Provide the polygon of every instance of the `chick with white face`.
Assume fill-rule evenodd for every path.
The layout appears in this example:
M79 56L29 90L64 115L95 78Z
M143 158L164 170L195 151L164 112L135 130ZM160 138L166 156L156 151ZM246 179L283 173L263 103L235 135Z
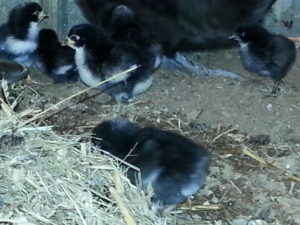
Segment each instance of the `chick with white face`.
M245 68L251 72L255 73L260 76L265 77L269 77L273 79L275 85L271 92L272 97L279 90L278 87L282 81L282 79L286 76L288 71L295 60L296 55L296 51L295 44L287 38L281 35L275 34L270 32L264 28L260 26L239 26L236 31L235 34L229 37L231 39L238 42L240 47L240 54L242 62Z
M0 46L1 56L5 56L4 58L20 63L24 65L28 66L32 64L32 53L36 50L37 46L37 39L39 32L39 25L41 21L42 21L49 16L43 12L42 7L38 4L34 2L25 2L27 3L22 3L13 8L9 14L8 21L0 26Z
M101 70L97 68L98 64L94 65L94 69L92 64L88 62L88 58L94 56L90 54L88 48L85 44L83 45L78 45L75 43L80 41L80 36L76 35L72 35L72 36L67 38L67 42L66 44L75 50L75 62L77 66L78 71L80 75L80 78L82 82L89 86L93 86L105 80L110 78L111 75L115 75L123 71L118 70L118 68L112 68L109 72L109 74L103 74ZM118 83L124 81L128 78L129 75L130 74L126 73L122 75L117 77L110 81L110 83ZM105 62L102 62L100 67L105 66Z
M153 75L147 67L149 63L147 57L141 56L142 52L140 52L135 48L127 45L117 44L110 40L101 29L89 24L82 24L72 27L68 35L66 44L75 50L75 61L80 78L87 86L94 86L101 82L111 78L115 75L119 74L133 67L140 66L136 70L122 74L110 80L99 87L102 90L109 94L118 102L123 102L149 89L153 80Z

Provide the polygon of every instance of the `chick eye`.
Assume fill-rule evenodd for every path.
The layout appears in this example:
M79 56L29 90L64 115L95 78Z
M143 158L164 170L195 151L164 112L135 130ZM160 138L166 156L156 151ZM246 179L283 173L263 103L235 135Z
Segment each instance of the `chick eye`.
M75 35L71 35L70 38L72 41L77 41L81 38L79 36Z
M40 13L40 11L35 11L33 14L34 16L38 16Z

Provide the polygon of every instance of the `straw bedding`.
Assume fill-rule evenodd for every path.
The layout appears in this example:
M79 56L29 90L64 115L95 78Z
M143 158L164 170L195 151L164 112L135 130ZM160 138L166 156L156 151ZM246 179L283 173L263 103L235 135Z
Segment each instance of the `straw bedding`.
M132 185L124 174L120 161L96 150L90 145L89 134L78 136L60 136L53 132L51 126L37 126L32 122L20 127L24 117L28 118L34 110L26 110L15 114L10 106L1 97L0 127L0 224L18 225L29 224L106 224L114 225L123 224L139 224L148 225L173 223L166 217L157 217L149 208L151 194L145 195L140 188ZM6 90L6 97L10 94Z

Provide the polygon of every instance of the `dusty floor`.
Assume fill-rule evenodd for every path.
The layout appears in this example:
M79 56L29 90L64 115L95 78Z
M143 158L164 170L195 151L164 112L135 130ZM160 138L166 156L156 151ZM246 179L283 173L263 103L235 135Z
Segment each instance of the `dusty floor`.
M300 56L286 78L277 98L270 97L266 98L272 87L272 82L268 80L262 80L244 70L237 56L237 50L229 50L210 53L203 53L194 56L210 68L223 68L241 74L243 80L234 80L221 77L201 77L181 72L160 70L156 72L154 84L150 90L135 99L127 105L123 106L120 112L113 111L117 107L109 97L94 90L75 98L56 109L40 122L50 125L54 125L57 132L64 134L87 132L96 124L101 121L116 116L135 121L143 125L154 125L164 129L174 130L206 146L213 154L213 160L207 184L191 202L194 205L204 205L217 206L216 210L186 209L180 209L174 213L178 218L178 224L200 224L200 221L210 221L216 224L233 224L237 225L256 224L287 224L293 225L300 224L300 183L292 179L288 179L284 172L300 176L300 63ZM32 107L39 109L46 109L63 99L82 90L87 87L79 83L60 85L54 84L46 76L36 73L32 73L31 80L24 85L25 95L18 109ZM282 170L265 166L242 153L243 149L250 150Z

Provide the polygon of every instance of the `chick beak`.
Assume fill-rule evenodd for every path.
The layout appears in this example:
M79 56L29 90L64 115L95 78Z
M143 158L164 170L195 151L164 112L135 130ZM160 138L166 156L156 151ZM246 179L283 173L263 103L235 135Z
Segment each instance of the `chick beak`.
M41 11L38 16L38 19L39 23L43 21L45 19L50 17L43 11Z
M64 46L74 47L75 45L75 41L72 40L68 37L64 40L63 45Z
M228 37L230 40L238 40L238 38L239 38L237 34L234 34Z

